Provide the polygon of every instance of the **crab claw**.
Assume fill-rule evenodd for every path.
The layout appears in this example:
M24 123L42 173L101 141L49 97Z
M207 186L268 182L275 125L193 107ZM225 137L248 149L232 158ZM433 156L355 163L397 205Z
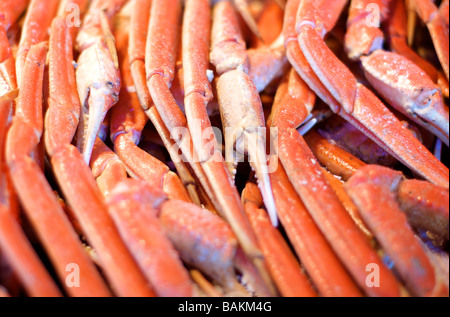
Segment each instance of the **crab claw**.
M238 69L229 71L221 75L217 83L217 89L219 93L219 104L223 123L225 127L225 132L226 160L231 170L231 174L235 175L235 166L238 160L248 153L252 167L255 171L259 182L259 186L263 196L266 207L274 225L278 223L276 214L276 210L271 188L265 149L265 131L263 132L265 125L263 112L260 98L256 88L249 76L239 67ZM237 157L230 157L236 147Z
M377 50L368 57L362 59L362 63L366 77L372 85L391 105L440 138L448 147L449 141L449 110L444 106L442 94L438 87L435 85L425 72L412 62L400 55L393 53L380 50Z
M84 50L81 54L78 61L78 67L76 72L78 92L82 106L82 115L80 119L80 123L78 135L77 146L82 153L87 164L89 163L93 147L100 127L109 109L117 103L120 89L120 75L110 51L107 45L102 41L97 41L91 46Z

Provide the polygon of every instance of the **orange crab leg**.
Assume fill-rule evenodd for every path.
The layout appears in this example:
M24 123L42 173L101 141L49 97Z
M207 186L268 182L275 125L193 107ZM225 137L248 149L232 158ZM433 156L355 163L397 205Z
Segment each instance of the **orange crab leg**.
M17 221L9 210L0 204L0 248L14 269L15 272L24 286L29 296L44 297L57 297L61 296L60 291L40 260Z
M30 50L31 46L47 40L49 35L48 31L55 15L59 4L59 0L31 0L28 7L24 25L22 29L21 36L16 58L16 72L18 85L21 86L21 80L23 76L23 70L28 52Z
M75 135L79 120L81 108L76 89L75 72L73 65L73 46L71 38L68 34L68 30L65 19L58 17L52 22L49 55L49 70L50 92L48 103L48 110L45 117L45 128L44 135L47 152L51 156L63 145L71 143Z
M355 77L348 69L331 51L325 44L321 36L313 26L318 16L316 6L308 1L302 2L299 12L298 29L299 33L298 40L302 51L317 75L333 96L338 100L342 107L335 108L335 103L329 104L333 110L374 140L378 144L404 164L432 182L448 188L448 169L433 156L399 121L394 115L387 110L379 99L369 90L357 82ZM330 68L336 71L333 77L327 76ZM389 134L382 133L389 130ZM322 32L328 30L322 28ZM322 62L326 60L326 65Z
M157 212L154 208L153 198L151 193L153 189L147 190L151 186L147 183L129 180L118 184L107 199L108 209L118 228L122 237L127 244L136 261L158 295L159 296L182 297L188 297L193 296L193 286L188 273L181 262L173 246L166 236L161 225L156 216Z
M93 147L103 121L106 117L107 113L117 102L120 89L120 75L118 67L117 54L114 42L114 38L110 31L113 18L124 4L124 0L107 1L103 0L96 0L91 5L84 19L83 24L77 36L76 42L76 46L80 53L76 73L78 94L82 105L82 112L77 140L77 146L84 155L86 163L89 164L90 159Z
M270 272L282 296L289 297L313 297L317 296L308 279L304 274L300 265L278 230L272 226L266 212L259 208L263 203L257 186L249 182L243 192L243 197L245 209L257 237Z
M260 277L260 273L256 270L254 265L247 258L238 244L236 237L228 223L217 215L191 204L180 201L169 200L160 206L159 220L165 229L166 233L179 252L182 259L200 269L231 292L237 292L238 296L247 293L238 283L235 276L234 268L241 272L244 278L255 292L257 296L271 296L276 293L267 287L267 282Z
M324 234L331 245L360 287L370 295L387 296L399 296L399 286L392 272L388 270L349 215L328 182L316 160L304 141L295 129L288 129L279 135L279 156L285 168L289 172L288 176L317 225ZM366 266L374 262L380 269L380 275L383 282L378 289L368 287L366 283ZM321 192L319 200L316 192Z
M398 194L397 198L401 208L407 215L409 223L415 228L423 228L432 232L437 233L442 237L447 240L449 239L449 191L425 181L411 179L402 181L398 189Z
M115 151L125 165L129 174L134 177L145 180L152 184L159 184L158 187L163 188L171 197L175 197L191 202L189 195L177 175L170 171L167 166L138 147L140 140L142 131L148 121L148 118L140 104L136 93L133 92L134 86L129 63L127 50L128 36L127 28L122 20L122 24L117 27L116 38L120 68L124 85L117 106L112 110L111 117L111 138L114 144Z
M321 163L325 167L333 174L339 176L346 182L357 170L366 165L365 163L351 154L345 151L338 146L330 142L316 131L313 130L306 134L304 138L314 155Z
M396 269L407 286L415 296L427 296L431 295L435 286L435 280L434 271L422 247L409 226L406 217L400 209L395 199L395 193L402 177L401 173L379 166L369 165L358 171L345 185L346 190L359 209L364 220L371 229L382 246L393 260Z
M187 164L180 159L176 142L172 139L169 131L153 103L152 98L148 89L147 85L145 65L145 59L148 31L146 27L143 31L141 27L149 24L152 0L137 0L133 6L131 18L129 42L129 55L130 69L137 95L141 106L157 131L170 155L174 163L181 180L186 187L193 202L200 205L200 199L197 192L197 183L190 171ZM198 164L190 162L197 173L203 174ZM210 195L209 183L207 184L206 189Z
M153 295L148 288L142 275L132 259L114 227L113 223L108 214L100 193L96 185L91 172L78 151L71 143L77 126L80 107L75 85L75 75L72 63L72 45L70 29L66 26L64 18L56 18L52 26L50 52L50 69L49 73L50 89L49 108L47 112L46 134L48 147L55 176L83 231L87 239L98 254L103 270L110 281L116 293L121 296L142 296ZM60 127L65 128L65 134L57 132Z
M149 288L139 269L133 260L115 227L113 220L109 216L106 206L89 168L85 164L79 151L73 145L65 145L52 158L52 163L58 181L66 198L78 220L87 239L98 255L100 264L111 284L115 293L120 296L152 296L153 292Z
M17 214L18 208L15 195L9 175L9 171L5 162L4 143L7 130L12 110L13 101L16 97L16 92L12 92L0 98L0 149L2 149L0 153L0 248L13 267L15 272L29 295L38 297L45 296L61 296L60 292L38 257L19 224Z
M8 165L10 169L13 182L22 205L47 252L61 281L65 282L68 274L67 265L77 264L80 280L84 283L79 287L72 287L68 284L64 284L69 294L75 296L109 296L110 293L95 267L86 254L73 228L61 207L41 170L30 155L36 147L42 133L42 92L44 65L47 53L47 48L45 42L31 47L24 70L27 75L35 80L26 81L20 91L16 106L16 114L8 134L6 149Z
M414 8L421 20L426 24L430 34L438 57L448 81L449 79L449 40L448 25L436 6L433 1L429 0L424 1L410 0L410 6Z
M356 296L361 296L361 292L355 284L350 276L316 224L309 214L301 200L298 196L280 162L277 171L271 174L271 178L275 200L279 213L280 220L286 232L289 239L308 275L321 296L341 297Z
M407 28L406 9L404 1L400 0L392 1L392 14L389 20L388 29L390 37L390 46L393 51L404 56L412 61L426 72L435 83L439 84L439 78L444 77L445 79L445 75L441 75L433 65L421 57L412 49L411 49L407 43ZM447 79L445 85L441 86L442 92L448 96L449 85Z
M295 128L302 124L311 111L315 101L315 95L293 70L284 78L276 93L270 118L271 126L278 128L278 148L280 162L276 171L271 174L272 187L280 219L292 244L305 268L319 292L323 296L361 296L360 292L326 239L313 220L292 186L290 181L286 174L290 175L296 172L290 169L299 164L289 156L280 155L280 148L285 145L294 153L302 150L294 143L289 141L286 135L289 131L296 131ZM332 263L325 268L322 263ZM333 271L328 270L332 267Z

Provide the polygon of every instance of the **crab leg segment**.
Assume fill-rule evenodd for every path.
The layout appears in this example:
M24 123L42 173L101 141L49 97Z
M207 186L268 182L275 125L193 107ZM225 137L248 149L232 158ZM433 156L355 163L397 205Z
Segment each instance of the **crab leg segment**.
M47 152L51 156L63 145L71 143L75 135L79 120L81 107L76 88L75 77L75 71L73 65L73 46L69 31L63 18L58 17L52 22L49 55L49 70L50 92L48 103L49 108L45 117L45 128L44 135Z
M197 267L224 287L227 291L238 292L239 297L247 293L236 280L234 269L241 271L244 279L249 282L250 286L258 296L273 296L273 290L268 289L265 281L261 279L260 274L242 252L235 235L229 225L220 217L206 210L185 202L170 200L161 205L159 218L167 235L180 253L181 258L188 263Z
M267 264L274 280L282 296L289 297L313 297L317 296L308 279L304 274L300 265L286 243L278 229L274 228L271 223L266 211L258 208L263 204L258 187L252 183L248 183L243 193L244 207L257 236Z
M110 30L110 22L123 4L125 0L117 0L109 2L102 0L97 0L91 4L91 6L85 18L81 29L77 37L77 47L80 52L76 73L78 92L82 107L82 112L77 140L77 146L83 154L87 165L89 163L94 143L103 121L109 109L117 103L120 87L120 76L118 67L117 54L115 47L114 40Z
M76 264L79 269L81 287L70 287L69 284L65 284L67 292L73 296L109 296L110 293L95 267L86 254L72 226L66 216L41 170L30 155L35 149L42 133L42 86L44 66L47 51L46 44L42 43L32 47L28 55L24 70L32 80L24 82L17 101L16 114L8 134L6 149L8 165L10 169L13 182L22 205L45 248L61 281L66 282L68 265Z
M428 29L441 65L448 80L449 80L449 36L448 25L436 6L433 1L429 0L422 1L412 0L409 3L410 7L414 8L421 20L426 24Z
M428 75L410 60L404 56L383 50L383 33L377 26L373 26L367 23L370 13L367 9L374 2L366 0L352 0L350 8L350 13L348 21L348 28L345 38L345 47L351 59L361 59L366 77L379 94L395 108L437 136L448 145L449 133L449 120L448 109L444 105L442 93ZM381 1L377 4L381 11L381 22L387 20L389 5Z
M288 176L314 220L359 286L370 295L379 296L399 296L399 286L392 272L387 269L362 233L355 224L332 189L317 162L304 141L295 129L290 129L279 135L279 154L285 168L289 172ZM366 285L366 267L373 262L380 268L381 283L379 288L371 288ZM320 191L320 198L317 197Z
M304 7L306 2L301 4L305 11L302 15L309 18L306 20L299 20L298 29L299 33L298 40L301 49L312 68L320 80L342 107L335 108L335 103L331 104L332 110L336 112L374 140L378 144L404 164L434 183L448 188L448 169L431 154L399 121L393 114L389 112L378 98L368 89L356 82L356 79L348 69L331 51L323 41L322 37L316 31L314 22L318 17L312 3L310 7ZM334 76L329 76L329 69L335 69Z
M181 262L176 251L164 232L163 228L157 217L156 202L165 200L164 194L154 195L155 190L142 181L129 180L120 183L115 187L107 200L109 211L117 226L123 239L127 244L136 261L159 296L182 297L188 297L193 296L193 286L188 273Z
M214 8L211 54L211 60L220 76L217 83L218 98L222 121L225 131L226 160L232 175L236 172L236 163L248 153L252 167L256 172L263 198L273 224L277 225L277 220L275 204L272 196L266 155L265 142L266 133L265 128L264 115L259 94L253 82L247 73L246 65L248 60L244 42L240 33L235 11L228 2L220 2ZM233 157L235 147L237 156Z
M16 215L18 208L14 191L10 180L8 168L5 161L4 153L4 142L6 138L6 132L9 127L9 121L12 110L13 101L17 94L13 92L6 95L0 98L0 149L3 149L0 153L0 248L17 275L24 287L28 295L37 297L48 296L52 297L62 295L40 260L22 229L19 223Z
M23 73L23 70L28 52L32 46L47 40L49 35L49 29L57 10L59 4L59 0L31 0L27 10L27 12L16 57L16 72L18 85L21 86L21 81Z
M408 224L406 217L400 209L395 198L402 177L401 173L379 166L366 166L357 172L345 185L347 191L359 209L364 220L385 250L393 260L395 268L414 296L431 296L435 285L434 270L418 240L414 235Z

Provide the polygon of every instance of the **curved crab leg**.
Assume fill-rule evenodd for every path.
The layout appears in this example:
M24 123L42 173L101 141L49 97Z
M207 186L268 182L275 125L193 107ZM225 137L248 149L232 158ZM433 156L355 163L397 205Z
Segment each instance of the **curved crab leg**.
M432 0L423 1L411 0L409 2L410 7L415 10L422 21L426 24L430 34L438 57L448 81L449 79L449 39L448 26L443 17L439 12L439 10Z
M371 26L366 23L367 16L371 13L365 9L374 1L364 0L352 0L350 8L350 13L348 21L348 27L345 38L345 47L351 59L361 59L365 75L368 80L377 92L396 109L438 137L448 145L449 141L449 119L448 108L445 107L441 91L437 87L428 75L419 67L406 57L395 53L384 51L382 47L383 41L383 34L379 28ZM383 13L389 9L389 5L380 1L378 5ZM381 23L388 19L382 13ZM361 40L361 33L364 35Z
M115 222L123 238L126 242L136 261L159 296L182 297L193 296L193 284L176 251L164 232L161 224L158 220L151 191L147 190L150 185L146 183L128 180L130 181L119 183L113 190L107 201L109 211Z
M91 172L76 148L71 145L71 141L75 133L78 121L80 106L75 86L75 75L72 63L72 44L70 31L63 18L55 18L51 28L50 55L49 61L50 65L49 77L50 83L50 91L49 106L46 118L46 138L53 168L56 178L86 237L98 254L100 263L114 290L119 296L147 296L152 294L138 268L129 254L108 214L100 193L96 185ZM65 133L58 133L61 126L65 128Z
M179 252L182 259L200 269L224 287L227 291L236 292L241 296L247 293L237 281L234 269L240 271L252 290L258 296L271 296L275 293L266 287L266 281L262 280L259 273L245 256L242 249L238 245L237 239L230 226L219 216L197 206L180 201L170 200L162 203L160 207L159 220L165 229L166 233Z
M404 56L412 61L426 72L431 79L440 86L443 93L448 97L449 91L449 83L444 74L440 72L430 63L417 54L413 49L411 49L407 42L407 30L406 9L404 1L400 0L392 1L392 13L389 19L388 27L390 46L393 51Z
M232 174L236 172L235 167L240 157L248 153L251 165L256 173L265 204L273 224L277 224L276 210L270 186L269 171L267 164L265 141L266 133L264 117L260 97L254 83L246 72L248 57L242 37L239 30L236 13L228 2L220 2L214 7L211 52L211 62L216 66L216 70L220 76L217 83L218 98L222 121L225 131L225 145L226 151L225 158ZM233 158L235 146L238 158Z
M153 184L161 183L158 187L163 188L170 196L172 192L177 193L177 198L191 202L188 192L184 188L177 175L170 171L167 166L138 147L140 140L142 131L148 121L148 118L140 104L137 95L133 92L134 88L133 80L131 76L130 65L127 52L128 34L128 29L122 20L121 24L117 26L116 38L118 49L118 54L122 78L124 85L121 92L119 102L112 111L111 116L111 138L115 147L115 151L126 167L128 172L131 176L145 180ZM171 186L176 186L176 188L171 188Z
M345 185L347 191L360 210L362 216L382 246L393 260L395 268L414 296L430 296L436 286L434 270L419 242L409 226L406 217L400 209L394 197L402 177L401 173L379 166L365 166L355 174Z
M0 204L0 248L8 260L11 264L29 296L44 297L57 297L61 296L60 291L35 252L31 244L28 240L25 234L11 212Z
M313 27L318 15L314 4L308 1L302 2L299 12L298 29L299 33L298 40L302 51L314 71L333 96L342 106L335 107L335 103L328 103L333 110L354 125L401 162L425 178L448 189L448 169L431 154L399 121L393 114L388 111L382 103L370 90L358 83L353 75L348 69L331 51L325 44L322 38ZM329 69L335 69L334 77L329 76ZM322 63L325 59L327 61L326 65ZM325 103L331 101L324 98ZM383 131L390 131L386 135ZM302 73L298 73L303 77Z
M263 204L258 187L254 184L248 183L243 192L243 198L246 213L249 218L265 257L265 260L273 278L282 296L289 297L313 297L317 296L308 279L304 274L300 265L286 243L280 232L272 226L265 210L259 209Z
M27 10L24 25L22 29L21 36L16 58L16 73L18 86L21 86L21 81L23 73L23 70L28 52L30 50L31 46L47 40L49 35L49 30L52 20L56 13L59 4L59 0L31 0Z
M44 175L39 167L30 155L36 147L42 133L42 85L44 66L47 50L46 44L42 43L31 47L24 70L32 80L26 81L21 89L17 102L16 114L8 134L6 149L8 165L10 169L13 183L23 207L47 252L61 281L66 282L68 273L67 268L69 264L76 264L79 270L80 281L84 281L80 287L72 287L68 284L64 284L69 294L75 296L109 296L110 293L95 267L86 254L72 226L63 211Z
M405 212L412 227L417 228L423 228L439 235L448 241L449 237L449 192L441 187L435 185L425 181L411 179L401 181L398 190L398 194L397 198L401 208Z
M136 0L133 6L133 12L131 16L131 20L129 42L129 55L130 69L137 95L141 106L157 131L160 136L174 163L181 180L188 191L190 196L194 203L199 204L200 200L197 191L197 182L191 173L186 163L179 159L178 149L158 111L153 103L146 81L145 60L147 36L148 31L146 27L142 31L142 26L149 25L151 6L152 0ZM197 167L195 172L201 172Z
M345 151L335 144L331 143L318 132L313 130L304 136L304 138L314 155L321 163L325 167L333 174L340 177L346 182L357 170L366 165L364 162L346 151Z
M0 98L0 149L2 149L0 153L0 248L17 275L26 290L28 295L40 297L43 296L58 296L62 295L37 255L28 239L22 229L16 216L18 208L16 203L16 199L9 176L9 172L5 161L4 144L7 129L10 125L8 121L12 111L13 101L18 93L12 92Z
M176 103L169 89L170 84L173 78L175 64L177 40L177 26L181 11L181 2L177 0L173 3L169 3L165 1L157 1L153 0L152 11L150 20L146 54L146 68L148 88L154 103L167 129L169 130L185 156L189 162L193 162L192 166L205 189L219 210L226 212L232 211L238 209L241 213L228 214L227 220L232 224L240 238L240 240L247 252L259 257L259 251L256 246L248 223L244 220L242 208L235 205L239 198L236 192L232 199L227 198L221 201L217 201L210 186L216 186L216 189L221 190L220 183L210 185L203 173L209 174L208 168L219 171L221 170L217 162L221 162L217 158L212 160L211 166L204 166L207 168L204 172L201 167L192 148L191 144L186 144L186 142L193 142L188 130L185 131L187 135L188 140L182 139L178 136L173 134L176 128L183 127L187 127L186 119ZM223 173L222 179L227 181L229 177L227 173ZM225 208L231 204L233 209ZM238 220L235 217L240 216ZM220 195L217 199L221 199Z
M302 263L319 292L323 296L361 296L360 292L326 239L298 196L287 175L293 174L292 166L296 166L297 162L293 160L291 155L279 155L280 162L276 171L270 175L276 204L279 211L279 216L288 236ZM284 144L291 148L292 153L297 153L300 149L295 147L295 143L285 143L288 139L284 136L290 130L296 131L295 128L302 124L312 109L316 99L314 94L301 79L293 68L284 78L277 91L270 119L271 127L278 127L278 150ZM326 268L322 265L327 262Z
M77 85L79 96L82 106L82 112L77 140L77 146L83 154L87 165L89 163L93 146L101 125L109 109L115 105L118 100L120 85L120 76L118 67L117 54L115 47L114 40L110 30L110 24L112 19L124 3L124 0L107 1L103 0L96 0L91 5L84 19L82 27L78 33L76 46L81 53L78 60L78 66L76 71Z
M353 221L327 180L313 155L302 138L295 129L288 129L279 136L279 156L288 173L289 178L316 223L357 283L367 294L377 296L399 296L400 292L399 286L392 272L388 270L371 246L366 238ZM370 288L366 283L366 269L369 264L376 264L379 269L380 277L382 282L379 288ZM320 199L317 195L320 190Z

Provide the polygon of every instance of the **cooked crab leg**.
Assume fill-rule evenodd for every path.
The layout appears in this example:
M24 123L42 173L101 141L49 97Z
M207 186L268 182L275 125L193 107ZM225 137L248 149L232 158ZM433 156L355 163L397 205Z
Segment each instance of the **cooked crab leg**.
M408 3L410 9L414 9L421 20L426 24L430 34L438 57L448 81L449 79L449 40L448 25L443 16L439 12L438 7L430 0L421 1L411 0Z
M177 175L169 170L167 166L138 147L141 137L142 131L149 119L140 104L137 96L134 90L134 85L130 69L130 65L128 55L128 28L125 21L125 17L121 15L119 25L115 26L117 30L115 35L118 48L118 54L122 80L124 85L120 94L120 99L116 107L112 110L111 117L111 139L114 144L114 148L116 153L125 165L129 175L147 181L164 190L168 195L172 197L171 193L176 193L178 199L182 199L186 201L191 202L189 195ZM199 199L195 192L190 192L199 204Z
M409 222L413 228L422 228L437 234L447 240L449 239L449 191L425 181L410 179L406 179L401 182L398 188L398 192L397 199L403 212L406 213Z
M371 247L368 240L359 229L345 208L327 179L307 145L296 129L306 118L311 109L315 99L311 91L302 80L291 73L288 83L288 87L281 86L275 100L274 111L271 118L272 126L278 127L278 139L277 143L278 155L287 174L289 179L318 227L358 285L367 293L371 295L399 296L399 287L394 276L384 265L376 253ZM367 287L365 274L366 266L370 263L378 263L385 284L376 290ZM303 263L308 266L306 258ZM350 246L347 241L353 241ZM320 191L320 198L317 196ZM342 271L339 276L343 276Z
M236 13L231 5L227 1L219 3L214 7L211 50L211 61L215 66L220 77L217 82L218 98L222 121L225 131L225 158L231 173L234 177L237 162L247 154L250 158L250 163L256 173L265 204L273 224L277 224L276 210L271 191L266 155L265 142L266 132L263 112L260 97L254 83L247 73L248 54L245 49L245 44L239 30ZM236 159L234 152L236 147Z
M68 293L74 296L109 296L110 293L95 267L86 254L72 226L63 211L44 175L30 154L34 152L42 133L43 122L42 113L42 92L44 65L47 53L47 48L45 42L31 47L26 60L24 71L32 80L26 81L22 87L17 100L15 117L8 134L6 149L8 165L10 169L13 183L21 203L35 230L50 258L60 279L65 286ZM78 288L66 283L68 275L67 267L74 264L77 266L81 283Z
M431 154L399 121L393 114L388 111L382 103L370 90L358 83L353 75L348 69L331 51L324 43L322 35L334 25L335 21L330 19L322 20L316 7L322 3L316 4L306 0L300 4L298 18L298 41L299 47L291 46L292 51L287 53L291 62L305 81L325 102L329 104L332 110L354 125L401 162L425 178L448 189L448 169ZM291 8L289 2L286 10L285 39L287 45L291 45L297 38L295 30L295 25L292 21L296 8ZM334 69L336 74L329 76L329 69ZM336 12L340 12L335 9L329 15L336 17ZM320 35L315 27L320 27ZM311 73L316 74L310 78ZM318 22L326 24L316 24Z
M219 157L212 159L210 166L205 166L204 172L192 147L192 139L189 132L186 119L176 103L169 89L174 73L177 42L177 32L181 9L181 2L177 0L172 2L153 0L148 36L146 55L146 64L147 84L153 101L167 128L192 166L206 191L218 210L226 214L226 218L230 223L237 233L244 248L247 253L257 257L261 254L256 245L255 240L248 223L245 219L239 199L237 192L228 193L228 196L216 196L210 186L215 186L216 191L221 191L220 183L230 182L228 173L222 171L222 181L216 184L210 184L205 175L212 174L214 170L221 172L221 161ZM176 128L185 128L186 137L181 139L179 135L174 135ZM218 155L217 151L214 155Z
M351 154L345 151L335 144L330 142L316 131L313 130L306 134L304 138L314 155L330 172L346 181L359 169L365 165L365 163Z
M131 17L130 33L129 40L129 59L131 72L137 96L142 107L148 117L157 131L170 155L171 158L174 163L181 180L186 187L192 200L199 205L198 188L197 181L193 176L188 167L188 163L180 159L176 143L171 137L170 132L166 126L153 102L147 86L145 63L146 47L148 30L145 26L149 25L152 0L135 0ZM203 172L198 164L194 162L188 162L193 166L196 173L203 175ZM206 184L206 190L210 194L209 184ZM205 185L204 181L202 185Z
M39 258L35 252L31 244L20 226L17 216L17 212L18 208L15 195L9 175L8 168L5 161L4 143L12 111L13 101L18 93L12 92L0 98L0 203L0 249L13 268L25 289L28 295L40 297L43 296L61 296L60 292Z
M258 187L254 184L248 183L244 189L242 199L243 199L246 213L258 238L258 241L265 257L265 260L273 278L282 296L289 297L313 297L317 296L305 274L303 273L300 265L278 230L272 226L265 210L259 209L263 204Z
M120 232L122 237L127 244L136 261L159 296L184 297L193 296L193 285L188 274L172 244L166 236L161 225L158 220L156 214L154 198L151 191L147 189L152 187L147 183L129 180L118 184L113 190L107 200L109 211L115 222ZM161 198L155 198L161 202Z
M77 146L83 154L87 165L89 163L93 146L101 125L109 109L115 105L118 100L120 85L120 76L118 66L117 55L113 37L110 30L110 25L115 14L119 11L125 0L117 0L111 1L99 0L95 0L91 5L84 19L82 27L79 32L77 37L76 44L77 48L80 53L76 73L78 93L82 106L82 112L77 140Z
M28 52L32 46L44 41L48 40L50 25L56 13L59 4L59 0L31 0L27 10L23 28L22 29L21 36L16 58L16 69L17 81L19 88L21 85L21 81L23 73L23 70Z
M301 182L295 177L299 166L310 165L310 161L301 163L295 160L295 155L303 151L301 146L295 142L290 141L290 133L295 137L302 138L295 129L305 121L315 102L315 95L301 79L293 68L284 78L277 91L270 119L271 127L278 127L278 149L280 164L275 172L271 174L272 185L280 219L295 250L305 268L319 292L323 296L359 296L360 292L349 275L332 247L332 241L326 239L330 235L317 221L317 217L313 216L313 211L309 209L310 214L296 193L294 187L307 186L306 182ZM335 199L336 209L341 211L340 203ZM347 217L343 214L349 228L354 228L348 221ZM317 186L317 188L332 190L327 186ZM311 173L321 173L321 171L312 171ZM289 148L289 153L282 153ZM326 267L322 265L328 263ZM333 271L329 271L332 266Z
M382 246L394 262L394 266L403 281L414 296L431 296L437 285L434 274L434 270L421 245L409 226L406 217L400 209L395 197L399 186L402 180L402 173L380 166L369 165L359 170L345 185L347 191L360 210L362 216Z
M448 145L449 141L449 118L448 109L444 105L442 93L426 73L409 59L401 55L383 50L383 33L376 27L368 25L365 20L369 13L366 8L374 1L366 0L352 0L345 39L345 48L350 58L361 60L366 77L379 94L395 108L417 123L437 136ZM378 5L381 11L381 22L387 21L387 15L382 14L389 9L389 4L379 0ZM361 33L365 35L361 41Z
M439 71L430 63L417 54L413 49L411 49L407 42L407 29L406 8L403 0L393 0L391 5L392 11L388 24L389 40L391 49L395 52L409 59L424 70L433 81L434 82L439 85L444 95L448 97L449 91L449 84L444 74Z
M49 72L50 90L49 106L46 117L46 143L56 178L82 229L87 239L98 255L100 264L111 284L115 293L121 296L148 296L152 294L139 270L126 248L114 226L89 168L84 162L80 153L71 143L76 130L79 114L81 108L75 86L75 75L72 63L72 44L70 31L63 18L55 18L52 27L49 60L50 68ZM64 133L59 133L61 128Z

